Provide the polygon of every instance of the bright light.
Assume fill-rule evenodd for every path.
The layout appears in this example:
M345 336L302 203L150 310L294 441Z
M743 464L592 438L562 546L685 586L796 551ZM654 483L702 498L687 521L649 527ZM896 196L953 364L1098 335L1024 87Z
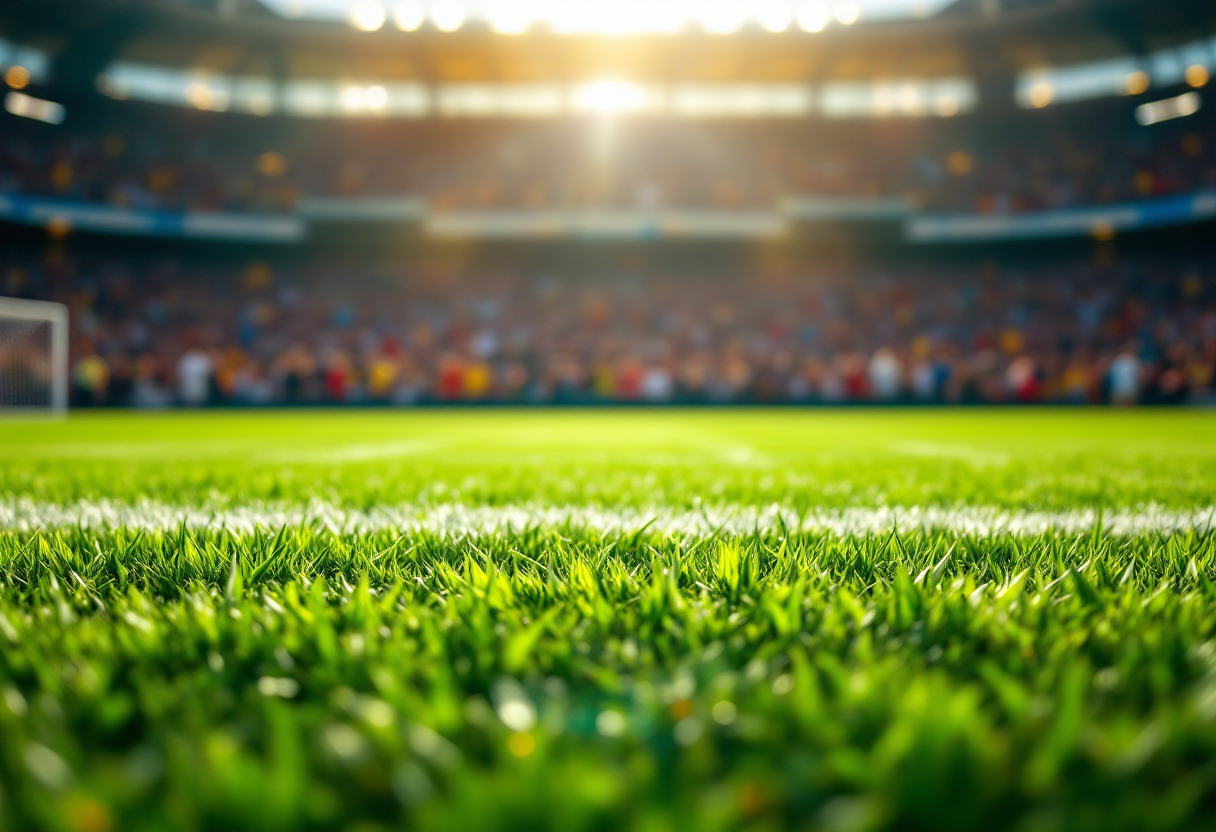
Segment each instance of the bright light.
M501 116L529 118L561 115L566 102L560 86L550 84L522 85L500 84L447 84L438 88L437 105L441 114L447 116Z
M355 111L362 109L364 105L364 97L362 88L351 86L343 89L340 94L340 100L342 108L346 110Z
M793 19L793 13L791 5L787 0L767 0L758 5L756 13L756 20L762 28L771 33L781 33L787 30Z
M65 115L65 110L63 106L57 103L37 98L15 91L10 91L5 98L5 109L11 114L40 121L51 124L59 124L63 122Z
M1043 108L1050 105L1055 95L1055 91L1053 85L1048 81L1040 81L1031 87L1028 97L1031 105L1036 108Z
M797 12L797 21L802 30L811 33L822 32L828 24L831 14L830 9L826 3L819 0L808 0L799 5Z
M559 34L576 34L591 33L616 36L649 33L669 34L680 31L690 19L698 19L677 3L657 3L652 0L561 0L550 4L546 19L551 30Z
M1142 125L1147 126L1169 120L1193 115L1200 109L1201 103L1200 96L1194 92L1188 92L1176 97L1159 101L1143 104L1136 108L1135 115L1137 122Z
M688 23L688 17L678 3L673 3L660 5L656 8L652 4L638 3L635 14L637 31L644 31L663 34L671 34L679 32Z
M206 110L211 108L214 102L214 95L212 90L207 84L199 82L195 82L188 85L185 91L185 97L188 103L200 110Z
M505 34L517 34L541 23L555 33L609 36L676 33L694 27L713 33L731 33L754 22L761 29L775 33L786 32L796 20L806 31L819 32L833 19L846 27L863 19L886 20L928 18L959 0L245 0L260 3L282 16L294 19L307 18L330 21L347 19L353 27L370 31L381 28L390 16L403 31L413 32L423 27L428 20L446 32L471 23Z
M739 30L746 19L746 13L741 2L737 0L707 0L701 13L701 23L706 32L713 34L730 34Z
M857 3L851 2L847 2L836 5L835 14L836 20L843 25L847 26L852 25L860 19L861 15L861 8Z
M1209 72L1206 67L1200 64L1194 64L1187 67L1185 74L1186 83L1195 88L1200 88L1206 85L1210 78Z
M20 90L28 86L31 80L29 71L25 67L18 65L13 65L6 70L4 74L4 82L13 89Z
M893 111L895 104L895 93L892 87L886 86L882 86L875 91L874 112L878 115L888 115Z
M605 80L587 84L575 89L573 95L574 110L582 112L605 113L635 112L646 107L646 91L634 84L616 80Z
M350 8L348 18L350 25L362 31L375 31L380 29L386 21L386 13L384 7L379 3L368 0L362 0Z
M462 27L466 18L466 10L463 4L457 0L440 0L433 5L431 12L431 17L438 29L444 32L454 32Z
M386 88L377 84L366 88L355 86L350 86L343 88L340 94L341 107L346 111L355 112L371 111L379 113L384 111L388 103L388 96Z
M938 115L944 117L951 117L958 114L960 110L960 103L957 97L952 95L945 95L938 98L935 103L935 110Z
M413 32L420 28L425 19L425 10L421 2L417 0L408 0L397 5L394 15L394 22L398 29L407 32Z
M898 94L899 106L902 112L907 113L915 113L920 112L923 108L923 103L920 90L916 86L910 85L906 85L900 89Z
M1149 89L1149 75L1141 69L1128 74L1125 80L1125 92L1129 95L1138 95L1143 93Z
M388 93L384 86L374 85L365 88L357 86L350 86L343 89L340 94L340 100L342 108L348 111L355 112L370 111L379 113L384 111L388 103Z
M388 97L386 89L382 86L377 85L367 88L364 94L364 98L367 108L374 111L383 111L388 103Z
M591 18L580 5L572 2L557 3L550 13L548 19L548 25L556 34L579 34L588 30Z
M511 35L520 34L527 30L532 23L533 15L531 4L522 0L513 0L509 2L502 2L492 6L489 12L489 21L492 28L496 33Z

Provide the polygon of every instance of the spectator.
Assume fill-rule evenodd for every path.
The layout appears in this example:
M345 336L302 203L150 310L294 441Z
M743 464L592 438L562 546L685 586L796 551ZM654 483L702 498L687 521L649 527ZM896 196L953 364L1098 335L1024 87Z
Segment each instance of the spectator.
M210 398L213 381L212 377L213 365L211 357L204 351L196 347L188 350L177 361L178 398L181 403L190 407L199 407L206 404Z
M870 389L874 398L879 401L886 402L893 401L901 395L902 371L899 360L889 348L879 348L871 358L867 370Z
M1141 364L1133 349L1129 347L1119 354L1112 363L1109 370L1110 388L1110 395L1113 403L1125 405L1138 404L1141 395L1142 373Z

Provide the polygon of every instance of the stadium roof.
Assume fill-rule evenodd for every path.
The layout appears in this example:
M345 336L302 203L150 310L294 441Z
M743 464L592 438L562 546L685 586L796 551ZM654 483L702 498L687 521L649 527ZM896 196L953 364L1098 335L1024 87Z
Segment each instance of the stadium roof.
M750 22L729 36L707 34L703 20L677 35L606 36L599 34L556 36L549 25L534 25L518 36L497 35L485 20L447 33L432 25L436 4L457 0L427 0L427 22L411 33L400 30L389 18L411 0L106 0L82 5L76 0L0 4L0 37L20 47L38 47L48 56L54 85L93 90L104 71L117 64L135 64L227 77L390 83L582 83L611 76L639 83L779 84L967 78L983 84L988 77L1005 83L1029 71L1140 56L1195 41L1216 31L1216 6L1205 0L959 0L872 0L831 5L834 22L822 33L805 32L796 16L806 8L830 7L790 0L791 23L781 34L758 26L763 0L707 0L694 7L730 8L751 14ZM347 23L357 3L375 3L385 16L377 31L359 31ZM321 7L346 8L346 17L321 21L283 18L270 10L307 12ZM490 0L468 1L468 12L490 10ZM928 19L891 20L895 11L914 16L918 8ZM550 9L549 0L534 0L533 10ZM615 8L628 8L635 0L612 0ZM856 26L839 23L858 11ZM673 5L650 0L647 9ZM580 0L588 8L601 0Z
M780 33L793 29L816 33L833 27L912 18L928 18L953 4L955 0L719 0L491 0L260 0L264 5L283 17L345 23L362 30L378 30L389 24L409 33L430 26L442 31L456 31L466 26L483 27L500 34L519 35L538 28L559 34L596 33L614 35L645 33L669 34L696 28L712 34L729 34L750 28Z

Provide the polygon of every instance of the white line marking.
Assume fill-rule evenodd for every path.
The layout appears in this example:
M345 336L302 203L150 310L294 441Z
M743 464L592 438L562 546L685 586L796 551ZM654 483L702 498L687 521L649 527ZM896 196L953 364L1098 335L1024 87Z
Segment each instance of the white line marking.
M425 453L441 447L443 443L429 439L408 440L350 445L315 451L304 450L298 451L285 451L259 455L256 459L260 462L303 463L337 463L370 461L403 457Z
M425 532L450 537L476 536L542 528L625 535L639 530L684 536L704 536L718 532L733 535L787 531L839 535L942 530L960 534L986 536L1009 534L1023 536L1049 532L1075 534L1091 532L1099 522L1104 533L1113 535L1206 532L1216 527L1216 506L1178 510L1151 505L1102 513L1089 509L1066 511L1015 511L985 506L844 508L815 510L801 513L789 507L723 506L689 509L658 506L650 508L609 508L590 506L548 506L533 504L506 506L471 506L453 503L385 506L363 509L344 508L326 502L183 506L147 500L132 504L104 500L57 504L22 498L0 499L0 530L24 532L77 527L100 529L125 527L164 532L181 527L242 532L309 525L344 534L383 531L404 533Z

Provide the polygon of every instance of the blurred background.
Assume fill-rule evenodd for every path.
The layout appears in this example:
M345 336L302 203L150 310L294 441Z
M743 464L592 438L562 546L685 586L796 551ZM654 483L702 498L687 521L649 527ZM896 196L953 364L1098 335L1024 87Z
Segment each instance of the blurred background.
M132 407L470 403L1210 403L1216 400L1216 118L1208 82L1216 67L1216 4L1186 0L339 0L9 0L0 6L0 297L65 304L71 333L66 359L55 359L51 330L0 310L0 406L37 403L62 378L74 407Z

